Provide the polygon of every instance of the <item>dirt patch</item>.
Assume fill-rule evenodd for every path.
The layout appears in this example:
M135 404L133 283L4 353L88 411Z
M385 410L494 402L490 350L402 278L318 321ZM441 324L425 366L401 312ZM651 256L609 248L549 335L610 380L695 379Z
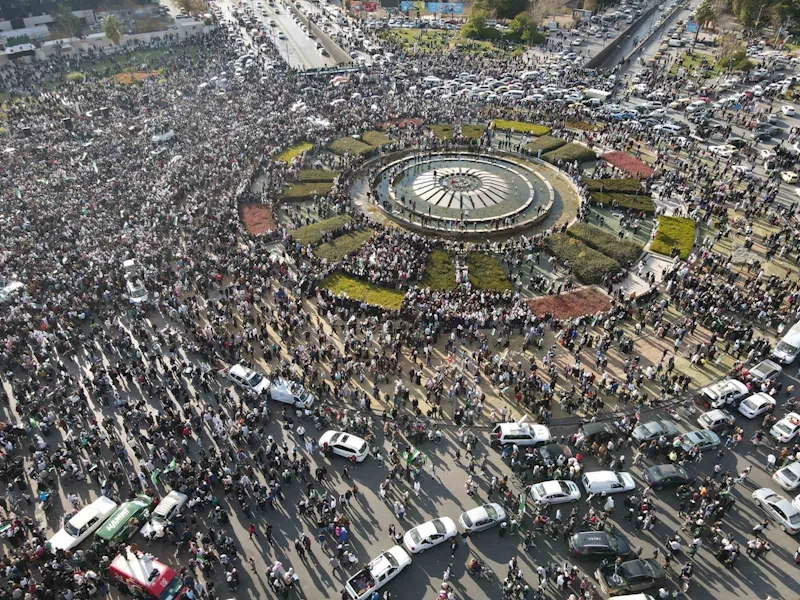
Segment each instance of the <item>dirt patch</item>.
M422 118L404 118L396 120L389 121L378 124L377 129L384 131L393 126L397 127L399 129L404 129L410 127L418 128L422 126L424 122Z
M138 71L134 72L124 72L116 74L112 78L117 83L124 85L130 85L134 83L134 81L142 81L149 77L158 75L158 72L143 72Z
M247 231L254 235L259 235L269 231L276 231L277 228L272 209L270 206L259 204L245 204L240 207L241 219Z
M610 309L610 297L596 286L587 286L574 291L554 296L549 296L528 300L528 305L537 316L542 316L546 313L551 313L555 318L565 319L594 314L599 311L605 312Z

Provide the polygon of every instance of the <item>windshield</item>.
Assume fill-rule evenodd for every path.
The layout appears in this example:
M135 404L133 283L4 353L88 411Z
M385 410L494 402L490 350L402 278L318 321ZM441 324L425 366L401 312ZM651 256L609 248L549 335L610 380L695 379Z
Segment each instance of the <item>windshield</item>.
M257 373L253 373L251 377L248 379L248 383L251 387L255 387L258 386L263 379L263 377Z
M796 513L794 514L788 515L788 521L793 525L800 523L800 513Z
M790 355L794 355L798 353L798 348L792 345L782 341L777 345L776 350L784 353Z
M608 548L615 552L618 551L619 547L619 543L616 537L612 535L608 536Z
M469 513L463 513L462 517L464 524L468 527L472 527L473 523L468 514Z
M744 401L740 404L745 408L749 410L756 410L756 405L750 400L748 399Z
M787 480L791 482L797 481L798 476L793 469L789 468L781 470L781 475Z
M495 520L498 518L498 514L494 507L490 505L485 505L484 507L487 512L488 516L493 520Z
M534 486L534 490L537 496L542 497L545 495L545 490L543 484L536 484L538 485Z
M776 429L784 433L791 433L792 430L786 422L782 421L775 425Z
M67 522L64 526L64 531L65 531L70 535L74 537L79 537L80 533L79 529L77 528L69 522Z
M559 481L559 484L562 492L566 494L571 494L571 492L569 486L563 481Z
M419 544L421 540L421 536L420 536L416 527L409 532L409 534L414 543Z
M174 577L166 588L163 590L159 596L159 600L173 600L178 594L183 586L182 580L178 577Z
M131 293L131 297L138 298L145 296L147 292L146 292L145 288L141 287L142 288L137 288L133 289Z

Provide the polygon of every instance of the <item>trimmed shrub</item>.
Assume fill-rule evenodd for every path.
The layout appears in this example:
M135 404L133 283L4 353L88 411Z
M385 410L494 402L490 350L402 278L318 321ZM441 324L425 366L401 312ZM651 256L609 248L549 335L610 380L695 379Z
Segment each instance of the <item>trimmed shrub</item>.
M695 228L695 222L688 218L664 216L660 216L658 222L658 228L656 236L649 247L651 251L662 255L671 256L672 249L676 247L680 249L680 255L681 259L686 259L689 255L694 244Z
M497 119L493 121L494 129L498 130L511 131L519 133L529 133L535 136L540 136L550 134L551 128L546 126L523 122Z
M312 183L294 183L289 185L284 191L283 198L288 201L312 200L315 196L323 196L331 191L333 184L330 182L314 182Z
M344 258L357 250L371 237L374 232L370 227L356 231L350 232L331 241L320 245L316 248L314 253L321 259L327 259L329 263L336 262Z
M351 155L360 155L373 150L373 146L351 137L346 137L335 140L330 144L329 149L334 153L340 155L350 154Z
M655 206L651 198L645 195L639 196L628 194L597 192L591 192L589 199L591 204L602 204L606 208L611 208L615 201L620 208L631 209L637 212L641 211L650 214L655 213Z
M390 143L394 141L394 140L384 133L377 131L366 131L361 137L362 141L370 145L375 147L379 147Z
M352 221L352 218L348 215L337 215L337 216L304 226L290 232L291 237L297 242L304 246L310 244L318 243L322 238L322 233L332 231Z
M455 274L455 266L452 255L447 251L440 249L434 249L429 256L423 276L420 282L421 287L429 287L433 290L446 291L456 289L457 286Z
M298 175L298 180L305 183L316 182L333 182L339 174L339 172L335 171L320 169L309 169L307 170L301 170Z
M84 73L80 72L72 72L67 74L65 78L67 82L81 82L85 81L86 77Z
M327 289L332 293L336 295L343 293L353 300L361 301L390 310L399 310L405 297L404 292L374 285L343 273L337 272L328 276L320 283L320 287Z
M588 190L592 191L630 193L644 193L644 190L639 180L634 178L603 178L599 179L588 179L584 180Z
M483 253L475 252L468 254L466 259L469 275L469 279L473 287L480 290L504 292L512 287L503 270L500 260L495 256Z
M532 154L536 155L540 150L543 154L557 149L565 145L566 141L560 138L553 137L548 135L544 135L529 143L524 146L525 149Z
M641 255L644 246L628 240L621 240L615 235L593 225L579 223L567 228L567 234L582 241L590 247L612 258L622 265L629 266Z
M557 233L546 238L546 246L551 254L561 261L567 261L569 267L574 274L581 282L589 284L602 282L605 276L617 272L622 269L617 261L588 246L582 241L566 234Z
M576 161L580 163L596 160L597 156L595 152L582 144L571 142L555 150L542 155L543 159L552 164L556 164L560 160L570 163Z
M279 154L273 159L276 161L281 161L290 164L297 157L313 148L313 144L306 142L301 142L290 147Z

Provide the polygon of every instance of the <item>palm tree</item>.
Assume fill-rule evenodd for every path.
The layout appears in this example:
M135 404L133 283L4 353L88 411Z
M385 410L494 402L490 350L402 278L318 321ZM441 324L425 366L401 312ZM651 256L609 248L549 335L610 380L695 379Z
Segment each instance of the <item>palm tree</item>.
M697 24L694 41L696 43L702 26L717 19L717 12L714 6L709 0L705 0L698 8L695 14L695 20Z
M122 36L122 23L119 18L114 15L106 15L102 21L102 29L108 39L117 45L119 44Z

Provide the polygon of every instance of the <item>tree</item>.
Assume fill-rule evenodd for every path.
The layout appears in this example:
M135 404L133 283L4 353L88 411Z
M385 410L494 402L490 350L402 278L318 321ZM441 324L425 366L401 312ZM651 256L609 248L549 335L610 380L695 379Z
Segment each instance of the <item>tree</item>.
M102 21L102 29L106 37L113 43L117 45L120 43L122 36L122 31L123 25L119 18L114 15L106 15Z
M487 11L478 9L480 10L473 10L469 19L462 28L461 32L464 37L472 39L480 39L485 37L487 28Z
M64 37L68 38L72 38L79 34L81 29L81 24L80 19L73 14L68 5L59 5L52 15L56 31Z
M593 12L597 11L598 5L598 4L597 0L584 0L583 3L583 9L586 10L590 10Z
M179 8L188 14L195 14L200 13L205 11L205 2L202 0L176 0L176 3Z
M542 37L537 30L537 24L528 13L523 12L517 15L513 20L509 22L508 37L514 41L521 42L528 44L533 44L538 42Z
M697 42L701 27L706 26L707 24L716 20L718 15L716 9L710 0L706 0L697 8L695 15L695 20L698 26L695 32L694 42Z

